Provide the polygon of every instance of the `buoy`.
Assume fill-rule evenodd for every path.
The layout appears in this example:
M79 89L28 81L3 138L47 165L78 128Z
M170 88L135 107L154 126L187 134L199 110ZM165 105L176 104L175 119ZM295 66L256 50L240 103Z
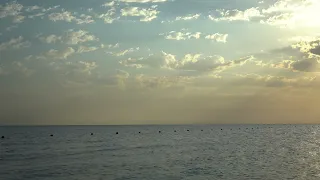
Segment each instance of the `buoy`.
M1 138L4 139L6 137L2 136Z
M140 131L139 134L141 133Z
M118 134L118 132L115 133Z
M202 129L201 131L203 131Z
M173 131L176 132L176 130Z
M93 133L90 134L93 135Z
M49 135L52 137L53 135L54 134Z
M161 133L161 131L158 132Z
M187 131L189 131L188 129Z
M221 130L222 130L222 129L221 128Z

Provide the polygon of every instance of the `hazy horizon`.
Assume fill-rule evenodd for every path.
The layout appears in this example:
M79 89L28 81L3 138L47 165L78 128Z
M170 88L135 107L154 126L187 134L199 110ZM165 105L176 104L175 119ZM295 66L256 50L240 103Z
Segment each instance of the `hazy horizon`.
M201 0L94 0L90 1L78 0L63 1L59 0L47 0L13 1L5 0L0 5L0 125L109 125L142 124L313 124L320 123L320 111L318 111L320 82L319 76L320 50L320 0L242 0L241 2L234 0Z

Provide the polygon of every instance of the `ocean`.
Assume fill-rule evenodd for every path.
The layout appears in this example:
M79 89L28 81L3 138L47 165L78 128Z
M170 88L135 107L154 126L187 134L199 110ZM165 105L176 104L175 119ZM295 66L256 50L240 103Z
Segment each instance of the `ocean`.
M0 180L145 180L179 180L183 179L190 180L217 180L221 179L232 180L241 180L256 179L271 180L298 179L305 180L320 179L320 126L316 125L164 125L162 126L20 126L0 126Z

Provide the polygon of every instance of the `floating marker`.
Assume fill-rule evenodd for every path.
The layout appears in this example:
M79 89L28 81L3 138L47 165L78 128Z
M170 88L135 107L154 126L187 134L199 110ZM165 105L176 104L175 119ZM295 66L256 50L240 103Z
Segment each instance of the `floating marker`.
M221 128L221 130L222 130L222 129Z
M49 135L52 137L53 135L54 134Z
M203 131L202 129L201 131Z
M93 135L93 133L90 134Z
M2 136L1 138L4 139L6 137Z
M189 131L188 129L187 131Z
M161 131L158 132L161 133Z
M140 131L139 134L141 133Z
M176 130L173 131L176 132Z
M118 132L115 133L118 134Z

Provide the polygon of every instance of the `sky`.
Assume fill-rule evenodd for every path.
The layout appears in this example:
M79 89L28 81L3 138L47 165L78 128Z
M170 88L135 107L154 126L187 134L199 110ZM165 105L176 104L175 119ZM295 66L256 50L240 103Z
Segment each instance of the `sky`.
M200 124L287 123L320 123L320 112L318 108L320 100L320 30L320 0L314 0L113 0L47 0L13 1L3 0L0 4L0 125L60 125L81 124L85 125L144 124Z

